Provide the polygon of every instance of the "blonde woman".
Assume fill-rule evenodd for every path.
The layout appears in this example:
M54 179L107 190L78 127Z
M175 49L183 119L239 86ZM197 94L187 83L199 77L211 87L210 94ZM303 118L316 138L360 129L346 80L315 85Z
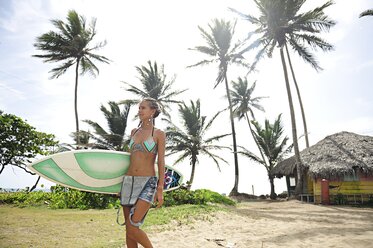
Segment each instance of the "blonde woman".
M160 114L160 109L156 101L151 98L144 98L139 105L138 116L140 120L139 127L132 130L130 144L129 144L131 156L130 157L130 166L124 178L120 197L124 213L126 229L126 243L128 248L137 247L140 243L144 248L153 247L147 235L140 227L143 223L147 213L154 200L157 204L157 207L161 207L163 203L164 169L165 165L165 133L155 127L155 123L154 119ZM157 159L158 173L158 177L156 176L155 165L156 157Z

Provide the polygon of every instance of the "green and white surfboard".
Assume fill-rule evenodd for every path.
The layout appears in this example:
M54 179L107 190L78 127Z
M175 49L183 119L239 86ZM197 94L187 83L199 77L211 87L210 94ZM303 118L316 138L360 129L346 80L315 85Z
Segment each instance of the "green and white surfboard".
M120 192L123 178L129 167L130 161L130 154L125 152L102 150L75 150L72 151L57 153L34 162L28 166L29 169L46 179L56 183L67 187L90 192L94 192L108 194L115 194ZM179 188L183 181L183 175L173 167L165 165L165 179L164 190L167 191Z

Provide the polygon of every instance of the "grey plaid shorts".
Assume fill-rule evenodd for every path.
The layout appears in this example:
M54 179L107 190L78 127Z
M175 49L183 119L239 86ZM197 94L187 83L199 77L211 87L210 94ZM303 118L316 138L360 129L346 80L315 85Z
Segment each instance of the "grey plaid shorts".
M149 177L150 176L131 176L125 175L123 179L120 201L121 201L121 205L126 206L131 206L135 205L138 199L140 199L150 203L153 203L156 191L157 185L157 177L153 176Z

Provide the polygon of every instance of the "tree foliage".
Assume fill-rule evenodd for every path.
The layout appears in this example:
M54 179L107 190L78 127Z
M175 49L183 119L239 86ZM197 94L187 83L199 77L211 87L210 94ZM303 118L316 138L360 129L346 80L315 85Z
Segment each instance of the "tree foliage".
M175 81L175 76L170 79L169 80L167 76L164 71L164 65L159 66L155 60L152 65L152 61L148 61L146 66L137 66L135 67L139 75L138 79L141 81L142 89L132 84L124 82L128 87L127 91L132 93L141 99L149 97L155 99L161 108L162 113L169 117L170 105L172 103L181 103L173 98L187 90L173 90L172 88ZM131 100L124 100L119 103L137 103L141 100L137 99L133 99Z
M78 93L79 68L81 76L87 73L94 77L99 74L99 70L95 63L98 62L109 63L109 59L101 55L95 54L94 51L100 49L106 45L106 41L91 45L93 40L96 35L96 18L92 19L91 23L87 25L85 17L80 15L74 10L70 10L68 13L66 22L58 19L55 19L51 21L57 31L50 31L36 38L35 48L45 53L43 54L33 55L33 57L41 58L45 62L60 62L61 64L50 71L52 74L51 78L57 78L64 74L69 68L75 65L75 97L74 104L76 128L76 139L79 146L79 121L77 105Z
M283 160L286 155L291 152L293 145L287 146L288 137L283 137L284 131L283 127L281 123L281 115L279 115L272 125L266 118L264 128L256 121L251 121L255 129L253 132L254 138L259 149L264 156L263 158L259 158L253 153L245 149L240 153L254 161L261 164L266 168L268 176L270 182L271 190L270 196L273 200L276 196L275 193L273 180L274 178L271 174L271 170L276 166L279 161Z
M228 105L230 116L230 120L232 132L233 146L233 152L235 167L235 180L233 188L230 193L230 195L238 195L239 174L239 170L237 152L236 132L235 129L231 97L228 81L228 65L232 65L232 64L249 67L242 55L239 51L242 50L243 42L239 41L233 44L233 37L235 33L236 22L232 23L223 19L213 19L211 23L208 26L209 29L207 31L198 25L202 37L205 41L204 45L194 47L192 50L198 51L206 56L206 59L187 67L192 67L218 63L218 73L214 87L215 88L222 82L224 82L228 101Z
M169 125L166 130L167 140L166 150L170 152L167 156L173 154L179 154L179 156L175 163L176 164L182 161L186 158L189 158L192 169L191 175L188 184L189 190L192 185L195 171L195 167L198 162L198 155L206 155L212 159L220 170L219 164L219 160L227 163L227 161L219 155L212 152L214 150L228 149L230 148L218 144L219 140L231 134L223 134L207 138L206 137L206 133L210 128L214 121L220 113L215 114L209 121L206 120L206 116L201 116L200 99L195 102L191 101L189 106L184 103L179 105L179 114L181 118L182 128L178 127L169 120L168 121Z
M249 33L248 37L257 36L253 43L241 51L241 55L252 49L260 47L260 49L256 56L255 61L250 68L253 70L260 59L266 56L271 57L275 49L279 48L287 93L291 120L292 133L297 171L297 183L295 193L297 195L303 192L303 168L299 151L295 113L292 96L285 59L284 51L284 47L287 48L287 44L305 61L318 71L322 69L315 58L311 50L320 49L324 51L329 51L333 49L333 46L318 36L323 31L329 31L331 27L336 23L327 16L324 11L327 7L331 6L334 2L329 0L323 5L312 10L302 13L300 11L306 0L280 0L276 1L270 0L254 0L255 3L260 13L258 17L248 14L244 14L234 9L230 9L255 26L255 30Z
M26 163L38 155L47 155L57 144L57 142L54 135L36 131L36 129L23 120L23 119L12 114L1 113L0 118L0 175L4 168L8 165L19 167L29 173L32 173L26 169Z
M108 103L111 109L107 109L104 105L101 105L100 109L104 116L107 122L107 126L109 127L109 131L106 131L101 125L94 121L90 120L83 120L88 124L94 129L94 135L89 134L96 142L92 148L107 149L111 150L124 151L127 140L125 133L127 126L129 112L131 107L131 103L125 103L122 111L117 103L110 101Z

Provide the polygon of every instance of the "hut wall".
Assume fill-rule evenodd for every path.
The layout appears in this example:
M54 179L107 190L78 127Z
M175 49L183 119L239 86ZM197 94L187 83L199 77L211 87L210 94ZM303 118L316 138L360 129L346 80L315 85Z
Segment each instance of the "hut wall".
M329 190L330 200L331 204L339 204L358 203L362 203L370 201L373 201L373 176L368 176L360 174L356 176L346 176L342 178L331 180L329 180ZM314 197L316 203L321 203L321 179L317 179L313 181Z
M312 194L314 193L314 189L313 182L312 178L308 176L306 176L307 188L307 194Z

